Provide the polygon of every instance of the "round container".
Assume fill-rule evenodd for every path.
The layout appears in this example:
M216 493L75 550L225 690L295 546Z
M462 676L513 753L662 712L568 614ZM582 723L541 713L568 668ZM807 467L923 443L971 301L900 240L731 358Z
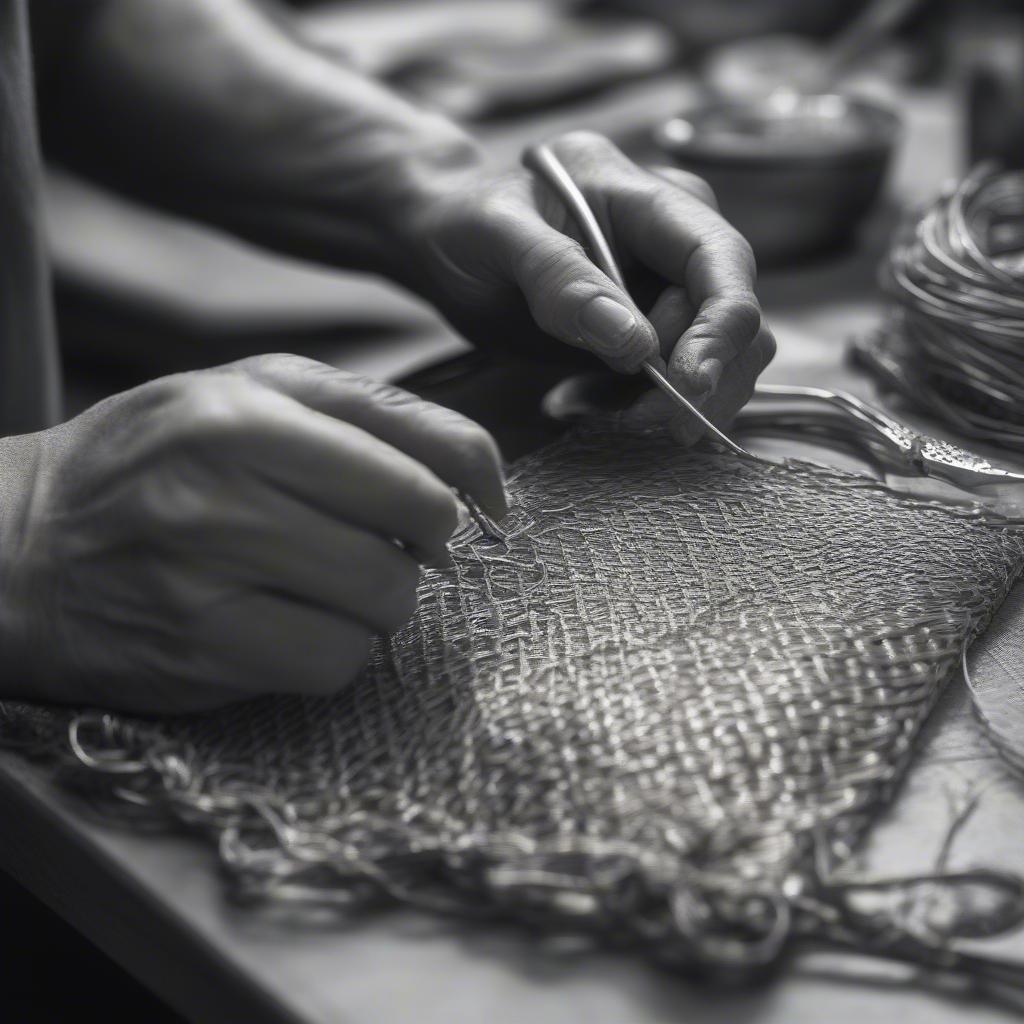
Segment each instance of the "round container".
M900 130L899 118L884 106L862 99L833 94L806 95L779 91L759 100L715 102L662 123L654 129L655 143L679 165L703 177L714 189L723 214L748 238L762 266L792 262L841 247L848 242L879 195Z

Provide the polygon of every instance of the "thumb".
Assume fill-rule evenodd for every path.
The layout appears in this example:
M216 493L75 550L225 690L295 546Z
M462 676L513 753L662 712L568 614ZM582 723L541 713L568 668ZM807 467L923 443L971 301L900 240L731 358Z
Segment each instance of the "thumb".
M589 351L617 371L629 373L638 371L643 361L659 359L659 346L656 331L628 296L589 259L579 243L554 229L537 213L527 210L508 231L504 240L505 256L509 271L520 287L536 322L545 332L566 343Z

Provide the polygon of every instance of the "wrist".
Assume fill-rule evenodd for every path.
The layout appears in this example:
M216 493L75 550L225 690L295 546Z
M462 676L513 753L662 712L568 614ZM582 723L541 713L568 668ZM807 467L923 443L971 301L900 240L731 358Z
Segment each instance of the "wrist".
M256 183L251 177L228 198L224 192L209 214L226 228L261 245L294 256L334 266L377 273L417 290L417 233L426 209L480 175L486 165L479 145L459 127L441 116L408 108L396 98L393 110L374 110L357 132L351 129L351 111L341 110L300 125L266 149L286 148L292 156L279 160L254 157L252 161L272 170Z
M423 292L425 236L431 212L446 198L472 188L486 171L484 158L477 143L458 129L449 134L442 128L432 139L395 154L374 184L372 196L367 197L368 226L374 262L372 269L417 292Z

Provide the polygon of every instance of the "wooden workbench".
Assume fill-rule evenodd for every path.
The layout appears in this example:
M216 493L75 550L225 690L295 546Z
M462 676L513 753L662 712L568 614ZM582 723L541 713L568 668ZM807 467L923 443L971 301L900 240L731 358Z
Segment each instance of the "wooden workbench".
M595 952L579 958L557 953L513 925L472 925L397 909L326 930L294 931L224 902L213 851L194 839L126 833L89 819L81 804L56 789L41 770L6 752L0 754L0 819L4 824L0 864L190 1020L218 1022L330 1024L415 1021L419 1024L588 1022L594 1024L745 1021L749 1024L859 1024L868 1019L945 1024L961 1020L969 1005L974 1024L1016 1019L1005 1006L971 1003L908 981L907 974L821 956L795 961L778 981L757 990L708 992L626 955ZM953 850L954 865L985 864L1024 871L1024 786L1012 783L971 719L962 686L952 685L934 714L924 743L901 793L865 850L865 866L891 875L930 869L951 819L951 801L968 786L990 786ZM843 365L843 342L878 317L873 271L886 224L880 215L857 252L823 265L771 275L763 281L762 296L780 343L780 356L765 378L769 381L841 385L870 397L872 388ZM927 197L953 169L954 139L949 104L934 96L911 97L909 140L894 177L894 190L902 201ZM1024 591L1017 589L995 625L996 631L1024 618ZM988 946L1024 958L1024 934ZM579 117L599 127L602 120L583 111ZM387 372L378 350L372 368Z

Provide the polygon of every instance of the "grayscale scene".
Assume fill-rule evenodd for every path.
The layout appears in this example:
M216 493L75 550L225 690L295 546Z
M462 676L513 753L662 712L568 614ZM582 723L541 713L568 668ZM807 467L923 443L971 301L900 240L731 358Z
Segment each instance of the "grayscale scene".
M697 1024L1007 1024L1024 1019L1024 8L1023 0L0 0L0 1020L14 1024Z

